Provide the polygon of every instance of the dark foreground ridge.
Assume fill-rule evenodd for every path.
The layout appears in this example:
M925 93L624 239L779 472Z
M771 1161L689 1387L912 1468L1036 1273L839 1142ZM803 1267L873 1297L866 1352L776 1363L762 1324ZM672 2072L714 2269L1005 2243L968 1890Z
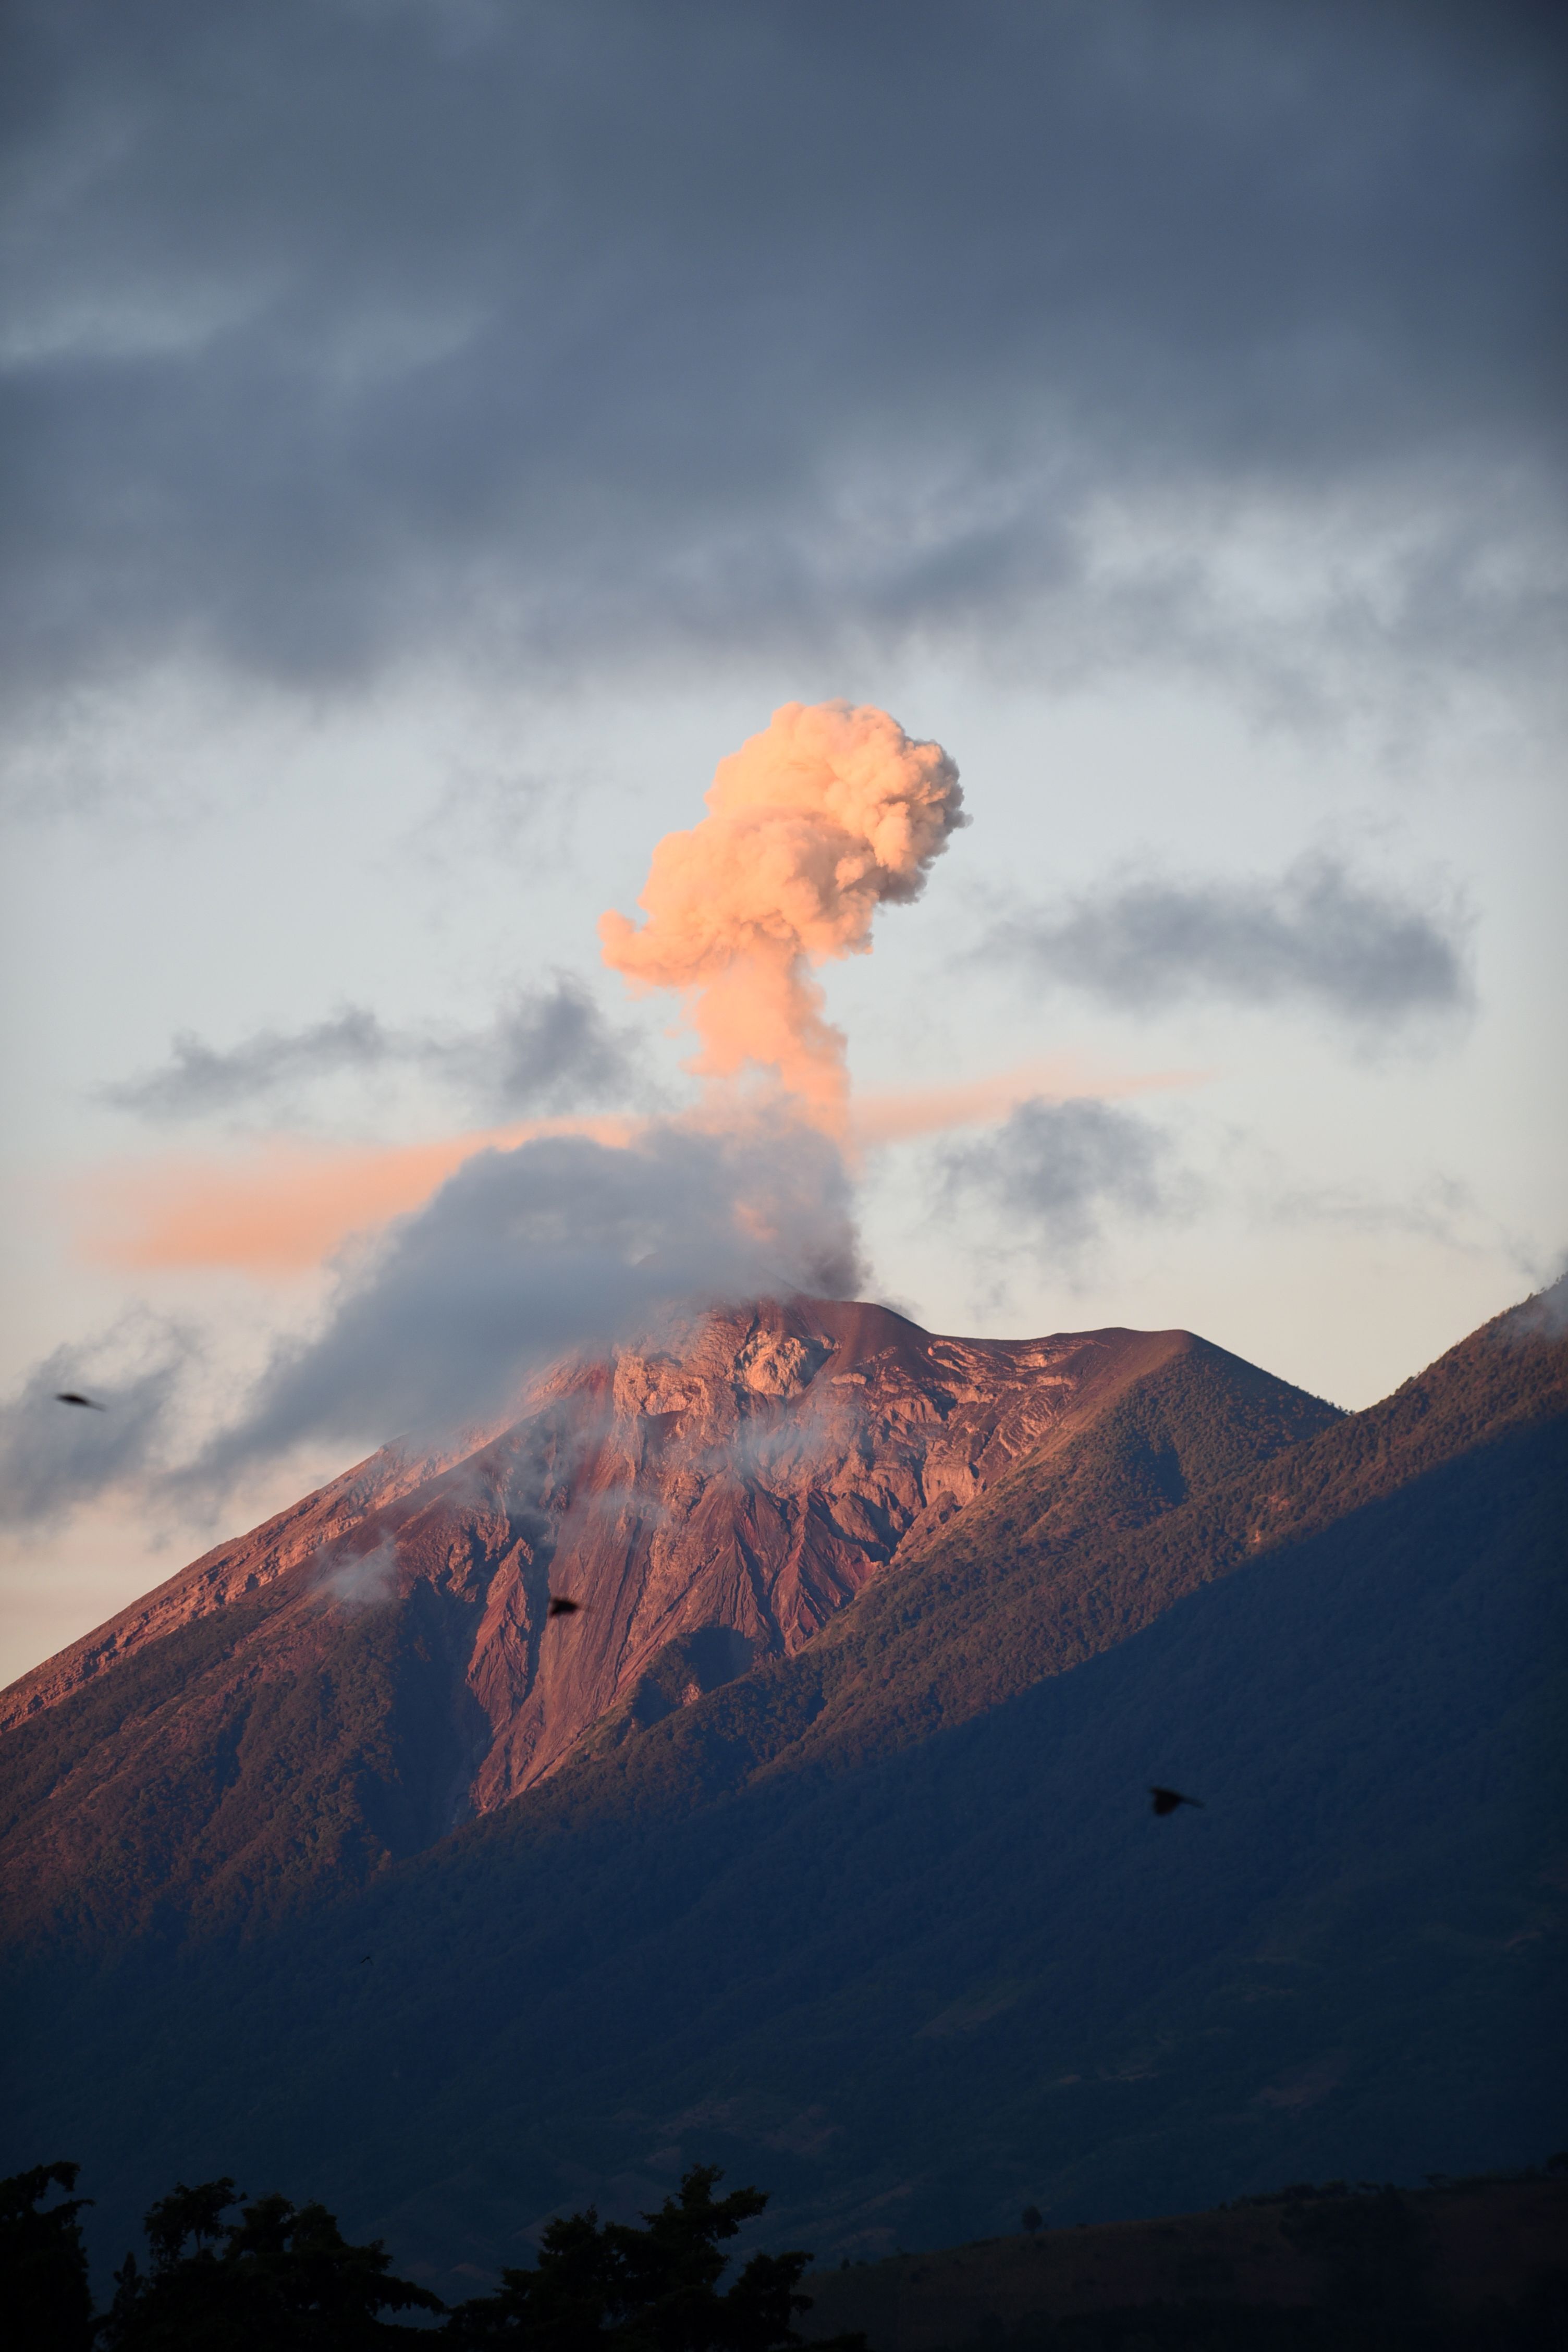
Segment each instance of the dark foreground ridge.
M1417 2191L1369 2184L1298 2185L1200 2213L1092 2226L1028 2229L1022 2234L806 2276L815 2302L801 2328L810 2342L850 2328L864 2333L873 2352L954 2352L984 2346L999 2352L1159 2352L1198 2347L1205 2352L1345 2352L1465 2346L1480 2352L1556 2352L1568 2319L1568 2156L1542 2171L1435 2184Z
M426 1565L381 1612L279 1603L288 1637L269 1649L243 1591L76 1682L6 1735L16 1890L6 1993L19 2027L5 2141L16 2166L63 2147L89 2157L100 2201L83 2223L114 2261L158 2188L227 2168L333 2200L351 2237L384 2236L409 2277L455 2301L528 2255L550 2218L593 2201L616 2220L656 2206L696 2159L776 2184L762 2238L832 2263L1008 2230L1024 2206L1094 2223L1215 2203L1292 2179L1476 2174L1561 2142L1568 2032L1561 2000L1566 1346L1547 1317L1499 1318L1369 1412L1342 1417L1186 1334L1025 1342L967 1404L946 1342L865 1321L814 1358L809 1306L750 1329L690 1408L713 1416L746 1349L744 1470L685 1520L797 1595L837 1558L858 1482L863 1575L803 1641L707 1671L707 1626L674 1633L542 1780L399 1854L363 1832L385 1757L449 1735L410 1695L456 1686L434 1592L468 1571L447 1499L419 1505ZM643 1612L674 1555L627 1531L623 1550L537 1574L586 1604L542 1640L613 1628L622 1569ZM635 1442L679 1489L683 1367L642 1364ZM832 1405L832 1477L806 1460L813 1384L838 1360L874 1395L858 1420ZM224 1704L178 1715L180 1675ZM1159 1818L1150 1785L1202 1797ZM420 1641L447 1679L417 1683ZM329 1622L328 1654L300 1646Z

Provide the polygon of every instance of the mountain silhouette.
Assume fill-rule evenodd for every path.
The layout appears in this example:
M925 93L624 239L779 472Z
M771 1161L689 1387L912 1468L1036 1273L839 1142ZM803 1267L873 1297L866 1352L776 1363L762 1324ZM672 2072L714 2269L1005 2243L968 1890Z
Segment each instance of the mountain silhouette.
M1184 2209L1291 2179L1510 2163L1557 2142L1565 2037L1549 1982L1561 1921L1560 1577L1568 1349L1543 1323L1500 1318L1370 1412L1343 1416L1188 1334L1098 1333L1011 1345L933 1339L883 1310L801 1302L701 1319L674 1345L554 1376L514 1430L423 1479L388 1456L217 1554L7 1695L9 1997L22 2023L5 2145L91 2149L106 2243L151 2184L223 2163L324 2193L430 2284L464 2284L518 2259L518 2232L592 2195L609 2211L656 2203L685 2162L710 2159L773 2183L773 2237L831 2257L994 2233L1027 2202L1084 2219ZM1151 1817L1150 1785L1201 1791L1178 1824ZM552 1587L585 1606L537 1644Z

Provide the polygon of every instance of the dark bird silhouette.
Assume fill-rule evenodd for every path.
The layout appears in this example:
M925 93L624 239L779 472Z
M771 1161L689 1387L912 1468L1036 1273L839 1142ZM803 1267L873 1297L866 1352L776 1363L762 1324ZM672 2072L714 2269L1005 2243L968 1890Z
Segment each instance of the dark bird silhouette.
M370 1964L373 1956L367 1954L361 1957L356 1965L363 1965Z
M552 1619L578 1612L582 1604L566 1596L552 1594L549 1601L548 1617Z
M75 1391L56 1392L55 1400L75 1407L103 1411L108 1409L96 1401Z
M1184 1804L1204 1809L1203 1802L1169 1788L1151 1785L1149 1792L1152 1799L1152 1809L1154 1814L1161 1817L1168 1815Z

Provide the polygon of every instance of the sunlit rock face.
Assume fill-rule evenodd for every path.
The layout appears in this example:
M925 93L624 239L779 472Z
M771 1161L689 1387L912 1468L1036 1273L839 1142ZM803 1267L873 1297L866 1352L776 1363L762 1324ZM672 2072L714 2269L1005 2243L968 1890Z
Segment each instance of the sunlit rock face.
M540 1381L517 1423L445 1466L388 1449L251 1533L216 1550L6 1693L6 1719L31 1741L60 1748L48 1835L36 1858L47 1882L71 1867L72 1826L153 1776L165 1790L167 1825L193 1863L205 1844L214 1871L293 1872L274 1818L246 1791L285 1770L295 1811L311 1818L351 1871L425 1843L548 1776L611 1709L649 1724L768 1655L792 1654L910 1542L951 1517L1087 1400L1142 1370L1174 1337L1115 1331L1015 1343L939 1339L875 1305L807 1300L713 1312L659 1331L603 1361L562 1365ZM551 1592L575 1599L578 1613L550 1618Z
M917 1534L958 1508L1047 1433L1085 1382L1105 1375L1126 1349L1148 1344L1126 1333L1024 1343L942 1340L879 1307L812 1302L710 1315L692 1328L620 1354L612 1366L563 1373L531 1415L445 1482L452 1511L488 1540L470 1553L485 1595L467 1672L489 1732L470 1787L481 1811L549 1772L591 1724L645 1681L668 1646L720 1632L739 1638L692 1652L693 1696L763 1654L792 1654ZM584 1604L577 1617L545 1619L546 1586Z

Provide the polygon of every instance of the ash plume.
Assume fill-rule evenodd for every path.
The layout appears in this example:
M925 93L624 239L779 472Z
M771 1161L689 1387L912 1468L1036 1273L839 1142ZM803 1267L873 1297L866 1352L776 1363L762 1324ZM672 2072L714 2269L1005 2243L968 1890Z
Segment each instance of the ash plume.
M184 1503L215 1502L246 1472L308 1443L434 1442L442 1433L497 1426L550 1360L603 1348L662 1311L797 1293L848 1295L864 1281L844 1150L847 1092L844 1037L825 1021L813 968L868 948L877 908L918 898L931 866L963 817L956 766L938 743L916 741L879 709L790 704L717 769L704 820L655 847L640 929L614 912L601 925L605 961L638 989L677 989L702 1044L691 1066L710 1083L694 1110L647 1120L617 1144L563 1135L473 1153L427 1201L346 1259L318 1328L280 1343L239 1411L158 1489ZM318 1066L384 1062L412 1050L367 1016L347 1015L298 1037L263 1036L226 1058L185 1040L177 1067L142 1083L141 1105L168 1117L197 1099L227 1101L284 1085ZM604 1045L584 999L563 982L505 1044L529 1088ZM148 1446L120 1449L119 1483L153 1472ZM777 1074L773 1087L744 1083L754 1065Z
M702 1044L689 1066L711 1082L733 1082L752 1064L776 1071L779 1084L819 1126L843 1132L847 1087L843 1034L823 1018L823 992L809 976L816 966L869 950L877 907L918 898L931 864L963 819L956 766L938 743L912 740L887 712L838 701L814 706L789 703L774 712L768 727L719 763L707 800L710 814L693 829L668 834L657 845L640 904L648 918L640 929L614 909L600 919L604 959L637 989L677 989Z

